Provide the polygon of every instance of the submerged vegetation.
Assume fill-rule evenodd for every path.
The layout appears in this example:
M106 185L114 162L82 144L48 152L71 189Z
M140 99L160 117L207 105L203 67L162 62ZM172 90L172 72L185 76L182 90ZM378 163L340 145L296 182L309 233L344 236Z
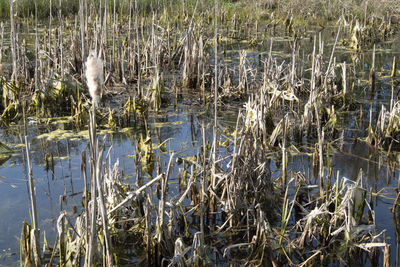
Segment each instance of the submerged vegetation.
M375 152L393 158L398 148L400 105L395 96L397 70L395 57L389 68L381 69L376 62L376 49L395 35L400 12L387 1L288 1L278 0L256 1L250 5L243 1L74 1L0 1L0 17L9 18L9 24L2 23L0 56L1 70L1 122L4 127L20 123L25 130L25 147L28 169L31 212L31 221L23 223L21 235L21 264L34 265L108 266L145 263L159 266L212 265L225 264L277 266L290 265L364 264L390 266L391 254L385 233L377 230L373 198L380 194L366 185L364 172L360 169L357 181L352 181L334 171L331 154L343 151L344 139L363 143ZM81 157L81 174L85 186L81 190L81 206L72 214L65 211L66 195L60 196L60 214L56 223L57 232L53 245L39 231L29 142L26 135L31 124L51 123L55 116L72 127L37 136L40 141L80 138L89 142ZM199 115L201 134L198 151L192 156L184 155L167 147L168 139L159 144L153 143L149 119L167 105L176 105L182 100L201 106L205 113ZM125 182L126 175L117 162L111 162L112 147L106 152L100 133L135 131L135 184ZM95 50L104 69L103 95L99 105L91 107L85 77L85 63L91 50ZM392 86L389 106L382 105L378 118L372 116L374 106L365 107L359 96L375 95L377 79L389 79ZM232 104L240 106L235 127L224 127L218 116ZM298 154L310 155L312 165L309 172L289 166L289 158ZM344 128L344 114L350 114L357 125L354 132ZM47 169L55 168L52 155L45 158ZM393 204L393 214L399 214L398 197ZM6 145L1 144L1 154L12 153ZM156 151L168 156L168 162L162 162ZM351 55L346 58L337 55L338 49ZM373 56L365 58L362 52L369 50ZM290 49L281 47L282 40L289 44ZM206 134L206 128L212 128L212 137Z

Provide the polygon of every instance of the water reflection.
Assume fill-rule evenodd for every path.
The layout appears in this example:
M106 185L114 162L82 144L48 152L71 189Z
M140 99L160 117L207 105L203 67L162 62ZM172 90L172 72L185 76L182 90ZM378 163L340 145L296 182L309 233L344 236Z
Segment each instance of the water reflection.
M84 184L80 169L81 161L81 151L87 150L87 140L73 141L68 139L48 141L44 138L38 139L38 135L55 130L57 126L40 127L36 125L29 125L33 170L35 182L39 222L39 228L45 230L47 239L50 245L54 242L56 230L55 225L60 209L64 209L71 213L81 205L81 195ZM0 249L10 250L16 255L8 255L6 262L11 264L16 262L19 258L19 238L22 226L22 222L25 218L29 223L29 203L25 165L25 153L20 147L13 156L0 169L0 193L2 200L0 207L0 213L8 216L0 216ZM181 105L176 108L168 107L158 114L151 116L149 126L153 144L153 148L167 140L166 145L168 150L177 152L177 157L185 157L198 154L201 143L201 122L207 122L206 114L203 109L185 105ZM134 183L136 175L134 156L139 136L145 132L143 128L132 128L123 133L116 133L99 137L103 140L107 151L112 145L110 156L111 163L119 159L120 167L127 176L126 182ZM156 148L156 157L160 157L162 170L169 159L169 154ZM18 144L21 139L13 135L3 133L2 140L9 144ZM206 140L211 140L212 132L207 126L206 131ZM175 173L172 177L177 177L177 169ZM213 125L209 121L207 125Z

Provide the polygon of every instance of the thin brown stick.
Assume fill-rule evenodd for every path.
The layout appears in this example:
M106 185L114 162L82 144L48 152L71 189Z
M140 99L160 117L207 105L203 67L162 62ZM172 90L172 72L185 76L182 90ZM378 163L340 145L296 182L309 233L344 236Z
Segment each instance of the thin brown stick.
M127 203L133 198L139 194L144 190L149 187L156 182L163 178L165 174L163 173L162 173L146 184L140 187L140 188L133 192L130 192L126 198L116 206L107 212L110 214L118 209Z

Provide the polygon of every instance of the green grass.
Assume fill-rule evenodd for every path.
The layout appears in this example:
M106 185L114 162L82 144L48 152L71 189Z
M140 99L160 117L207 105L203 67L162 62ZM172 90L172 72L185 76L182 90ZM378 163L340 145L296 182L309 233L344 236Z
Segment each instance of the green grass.
M256 0L250 2L246 0L219 0L219 8L223 10L226 18L232 18L235 13L237 19L248 21L260 20L263 21L263 18L269 18L272 12L277 16L283 18L289 14L293 14L294 18L298 23L317 24L323 24L336 21L343 14L349 17L356 17L362 20L366 11L367 16L384 17L400 17L400 7L394 4L395 0L372 0L368 1L354 0L334 0L330 1L320 0ZM183 11L183 0L137 0L140 14L146 16L156 13L162 12L166 7L169 13L176 14ZM35 7L35 0L19 0L14 2L15 8L15 15L20 18L29 18L34 17ZM50 13L50 2L52 2L52 14L55 18L58 14L59 0L36 0L38 7L38 15L39 19L44 19L49 17ZM72 17L79 13L79 0L61 0L62 6L62 12L65 17ZM118 13L125 15L129 15L129 4L131 0L115 0L116 9ZM10 15L9 9L10 5L10 0L0 0L0 19L8 19ZM199 0L199 9L206 10L210 10L214 8L215 0ZM197 0L185 0L186 14L193 12ZM104 5L104 0L103 0L85 0L97 10L101 1ZM114 4L114 0L106 0L108 4L109 10L111 12Z
M35 13L35 0L19 0L14 2L14 14L18 17L25 18L34 17ZM63 0L61 1L62 7L62 14L67 15L76 14L79 10L79 1L77 0L75 1ZM38 18L45 18L49 17L50 13L50 0L37 0L38 14ZM9 18L10 14L10 0L0 0L0 18L4 19ZM57 16L58 12L59 0L52 0L52 12L53 16Z

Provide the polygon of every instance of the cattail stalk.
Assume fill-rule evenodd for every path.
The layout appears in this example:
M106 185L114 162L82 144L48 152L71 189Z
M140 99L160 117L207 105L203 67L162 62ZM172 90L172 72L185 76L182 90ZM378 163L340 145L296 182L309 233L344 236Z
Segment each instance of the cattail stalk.
M128 68L132 69L133 68L132 59L132 35L131 31L132 25L132 1L129 1L129 9L128 26L128 63ZM132 72L129 74L132 75Z
M97 211L97 192L96 188L97 181L95 175L95 165L97 153L97 144L96 125L96 121L94 109L94 105L93 108L89 113L90 114L89 131L89 138L90 136L89 145L90 154L91 176L91 203L90 216L91 220L90 227L90 232L88 245L88 249L86 255L86 266L94 266L94 256L96 249L97 231L96 227Z
M286 143L287 131L288 117L286 113L282 121L282 128L283 134L282 139L282 182L285 186L286 185L287 177L287 162Z
M394 105L394 90L395 88L394 79L392 79L391 86L391 93L390 108L390 112L392 112Z
M319 161L319 182L320 196L322 197L324 193L323 184L323 150L324 136L324 132L322 129L320 120L318 107L317 102L314 102L314 106L317 122L318 143Z
M2 59L4 51L4 32L5 26L3 22L0 23L1 27L1 37L0 54L0 73L2 69L1 70L2 66L1 68Z
M396 74L396 56L394 56L393 59L392 65L391 78L395 78Z
M47 72L46 72L49 77L51 68L52 48L52 0L50 0L49 3L49 21L48 38L48 51L49 57L47 60Z
M342 78L343 94L344 96L347 92L347 67L346 62L345 60L342 66Z
M213 138L213 147L212 162L213 160L212 169L212 186L214 189L216 184L215 167L216 158L217 136L217 110L218 88L218 0L215 0L215 32L214 36L215 40L214 48L215 64L215 75L214 80L215 78L214 84L215 88L214 89L214 117Z
M82 62L84 60L86 55L85 54L85 29L84 12L84 0L80 0L79 2L80 10L79 14L80 18L80 24L81 42L81 58Z
M34 258L35 266L41 266L40 245L40 232L38 228L37 210L36 201L36 196L33 178L31 158L30 157L30 146L27 135L25 135L26 157L27 157L28 171L29 176L28 179L29 185L29 189L31 204L32 221L31 240L31 246Z
M104 197L104 193L102 187L102 183L100 177L101 177L102 161L104 148L103 147L97 155L96 155L95 176L97 187L98 194L99 198L99 206L103 227L104 237L105 241L106 261L107 266L113 266L113 256L112 252L111 239L108 224L108 219L106 207ZM98 142L96 142L96 149L94 150L98 151ZM95 127L94 130L96 129Z
M161 181L161 199L159 205L159 215L158 220L159 218L158 225L158 242L161 243L162 241L164 222L164 216L165 206L167 191L167 187L168 183L169 175L171 169L174 156L174 153L172 153L169 161L165 177Z
M38 31L38 27L37 8L37 0L35 0L35 39L35 71L34 76L35 90L37 90L39 89L38 80L39 80L38 73L38 68L39 62L38 63L39 46Z
M341 29L341 26L342 22L340 22L338 30L335 41L334 45L332 49L330 58L329 62L325 75L324 82L325 92L327 95L327 78L330 72L331 67L333 60L334 53L336 48L337 44Z
M140 97L143 97L144 95L143 89L140 84L141 82L141 60L140 47L139 30L139 26L138 22L139 12L137 2L139 0L135 0L135 19L136 37L137 54L138 70L137 89L137 91L140 95Z
M88 185L87 181L86 166L86 152L84 151L82 151L81 156L81 173L83 174L84 180L84 194L85 198L84 202L85 208L84 206L85 212L85 229L87 229L85 232L85 242L88 242L89 240L89 235L88 231L89 227L88 217L89 213L88 206L89 201L88 200L88 191L87 187Z
M10 34L11 38L11 45L12 65L12 73L11 80L15 82L17 78L18 75L17 70L17 65L16 46L16 34L15 30L14 11L14 1L12 0L10 0L10 26L11 30Z
M375 90L375 58L376 52L375 45L374 43L372 59L372 64L370 70L369 77L370 93L372 94Z
M63 59L64 61L63 54L63 36L62 17L62 2L63 1L59 0L59 40L60 58L60 62L59 62L61 77L61 81L64 81L64 70Z

